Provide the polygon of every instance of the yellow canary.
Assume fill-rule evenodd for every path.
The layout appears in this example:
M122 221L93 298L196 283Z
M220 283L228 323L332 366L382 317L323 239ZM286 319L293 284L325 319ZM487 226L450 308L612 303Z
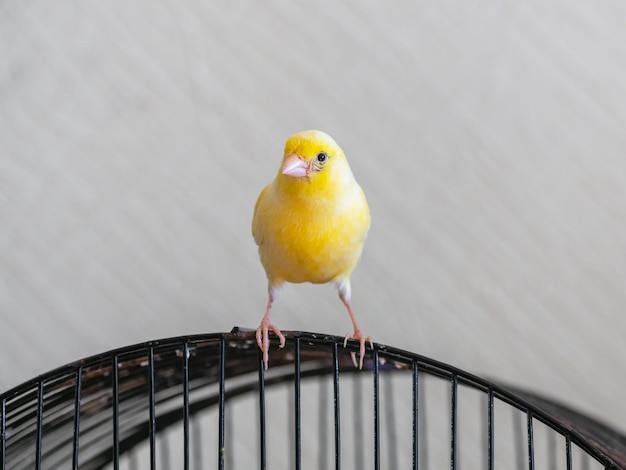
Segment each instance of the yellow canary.
M262 190L256 203L252 223L252 234L259 248L259 256L267 275L269 297L265 314L256 332L257 343L263 353L264 366L268 368L269 350L269 331L273 332L280 338L280 347L284 347L285 339L280 330L270 322L270 311L279 289L285 282L296 283L308 282L318 284L334 282L337 288L339 296L347 309L355 332L345 336L344 347L348 339L360 340L360 367L362 367L366 341L371 342L370 338L363 335L357 323L351 304L351 290L350 277L359 260L370 225L370 211L363 191L356 181L343 151L329 135L315 129L295 134L286 141L283 160L275 179Z

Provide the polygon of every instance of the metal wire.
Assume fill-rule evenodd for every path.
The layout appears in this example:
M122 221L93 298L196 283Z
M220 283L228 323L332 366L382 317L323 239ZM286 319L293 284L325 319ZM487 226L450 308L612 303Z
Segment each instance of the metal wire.
M44 389L44 382L40 380L38 384L37 399L37 416L36 439L36 445L35 454L36 458L35 467L38 470L41 468L41 462L43 431L43 411Z
M266 417L265 394L264 363L262 358L262 354L259 349L258 353L258 362L257 360L259 379L258 385L259 391L259 424L260 466L260 470L266 470L267 466L266 447Z
M301 470L302 466L301 455L302 450L301 433L301 370L300 347L300 338L296 336L295 341L294 378L294 408L295 424L294 422L295 430L295 466L296 470Z
M572 456L571 445L571 441L569 436L566 436L566 460L567 470L572 470Z
M224 470L225 462L225 402L226 404L225 395L225 385L226 379L225 375L226 361L226 357L225 338L220 338L220 354L219 377L219 414L218 459L218 467L220 470Z
M380 381L378 349L374 348L374 359L373 363L374 371L374 444L374 466L375 470L380 470L380 396L380 389L379 385Z
M120 445L119 428L119 406L120 402L119 397L119 371L118 362L119 360L117 355L113 355L111 368L112 370L112 378L113 398L112 402L113 414L113 444L112 442L113 456L112 460L113 462L114 470L119 470Z
M76 383L75 387L74 406L74 427L73 432L72 455L72 466L73 470L78 470L80 425L80 412L82 388L82 367L80 364L76 369L75 379Z
M154 369L155 371L154 358L154 347L150 346L148 349L149 385L149 443L150 470L156 470L156 418L155 405L156 401L155 388L155 376Z
M419 367L416 360L412 365L412 373L413 377L412 386L412 405L413 409L412 424L413 442L412 457L413 469L418 470L419 466L419 428L418 424L419 414Z
M335 444L335 466L336 470L341 470L341 421L340 417L341 413L340 402L339 371L339 365L338 344L336 341L333 345L333 378L334 400L334 422Z
M493 389L489 386L487 393L487 439L488 443L487 444L488 466L487 465L488 470L493 470L494 466L494 394Z
M183 420L184 440L183 444L184 454L184 470L189 470L190 460L189 450L190 434L190 422L189 399L189 345L188 341L185 341L183 351Z
M0 441L0 469L4 470L6 465L5 459L6 449L6 399L2 399L0 409Z
M527 429L528 451L528 466L529 470L534 470L535 465L534 464L534 449L533 426L533 419L532 412L528 410L527 415Z
M451 459L451 463L450 467L452 470L456 470L457 466L457 442L456 438L457 434L457 404L458 384L458 380L456 374L453 374L451 380L451 400L450 423L451 449L450 453Z
M233 332L166 339L122 348L59 368L0 395L0 470L71 467L75 469L206 468L214 460L220 469L249 468L251 458L260 469L311 467L310 454L317 455L319 468L326 468L326 439L334 444L334 469L379 468L385 466L401 468L456 468L475 456L477 465L490 470L518 465L529 470L541 467L537 459L548 462L548 468L626 468L626 438L582 414L528 392L507 388L428 358L379 344L367 351L363 371L353 367L350 353L359 351L357 342L350 342L344 350L340 337L287 331L285 349L272 348L270 369L266 372L252 332L234 328ZM313 440L303 437L316 422L320 427ZM332 390L332 401L323 397L323 390ZM254 440L258 443L257 453L248 453ZM286 400L279 384L289 385ZM256 407L258 422L248 418ZM521 446L522 456L514 451Z

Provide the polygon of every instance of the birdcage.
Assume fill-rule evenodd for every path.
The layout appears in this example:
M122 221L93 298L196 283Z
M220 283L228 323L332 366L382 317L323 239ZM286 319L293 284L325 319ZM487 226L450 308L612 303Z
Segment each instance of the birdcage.
M434 360L378 343L368 349L363 371L354 367L350 353L357 351L359 345L351 341L344 349L342 337L300 332L287 332L285 349L272 345L270 369L264 370L253 332L236 328L229 333L209 334L152 341L94 356L44 374L0 396L0 469L230 469L437 469L570 469L626 468L626 439L604 426L568 408L526 392L506 388Z

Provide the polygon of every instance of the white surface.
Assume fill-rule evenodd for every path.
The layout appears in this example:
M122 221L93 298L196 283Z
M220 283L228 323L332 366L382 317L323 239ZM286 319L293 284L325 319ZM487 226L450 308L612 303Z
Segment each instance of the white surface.
M353 278L353 302L362 328L380 342L428 355L474 372L548 393L625 429L626 306L626 94L625 3L617 1L534 1L508 5L492 1L314 3L300 6L292 2L103 2L12 0L0 4L0 290L0 391L77 358L136 342L183 334L229 330L234 325L256 327L265 308L266 284L249 228L256 195L277 171L286 136L313 127L329 132L342 146L371 205L373 221L364 256ZM287 286L276 304L273 319L279 327L344 335L351 326L333 286Z

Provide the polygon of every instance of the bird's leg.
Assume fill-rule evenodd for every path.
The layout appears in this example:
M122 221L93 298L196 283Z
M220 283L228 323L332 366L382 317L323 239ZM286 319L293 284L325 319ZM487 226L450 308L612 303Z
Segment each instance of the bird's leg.
M347 344L347 340L352 339L359 340L360 344L359 354L360 358L358 365L356 359L354 351L351 354L352 360L355 366L362 370L365 352L365 343L368 342L373 349L373 344L370 336L365 336L360 329L356 321L356 319L351 307L351 303L349 301L344 303L350 316L353 326L354 330L353 334L347 334L344 339L344 348Z
M285 338L280 329L270 323L270 311L276 294L276 290L270 287L269 292L269 297L265 313L259 326L256 331L256 338L257 344L263 353L263 360L265 369L268 370L269 352L269 331L274 332L279 337L281 349L285 346Z
M365 343L368 342L373 349L373 344L370 337L364 335L359 327L351 305L351 288L349 280L342 280L337 283L339 295L340 298L346 307L348 311L354 330L353 334L347 334L344 338L344 347L346 347L348 339L352 339L359 340L360 344L359 354L360 359L357 365L356 356L354 352L351 353L352 360L355 366L362 370L365 352Z

